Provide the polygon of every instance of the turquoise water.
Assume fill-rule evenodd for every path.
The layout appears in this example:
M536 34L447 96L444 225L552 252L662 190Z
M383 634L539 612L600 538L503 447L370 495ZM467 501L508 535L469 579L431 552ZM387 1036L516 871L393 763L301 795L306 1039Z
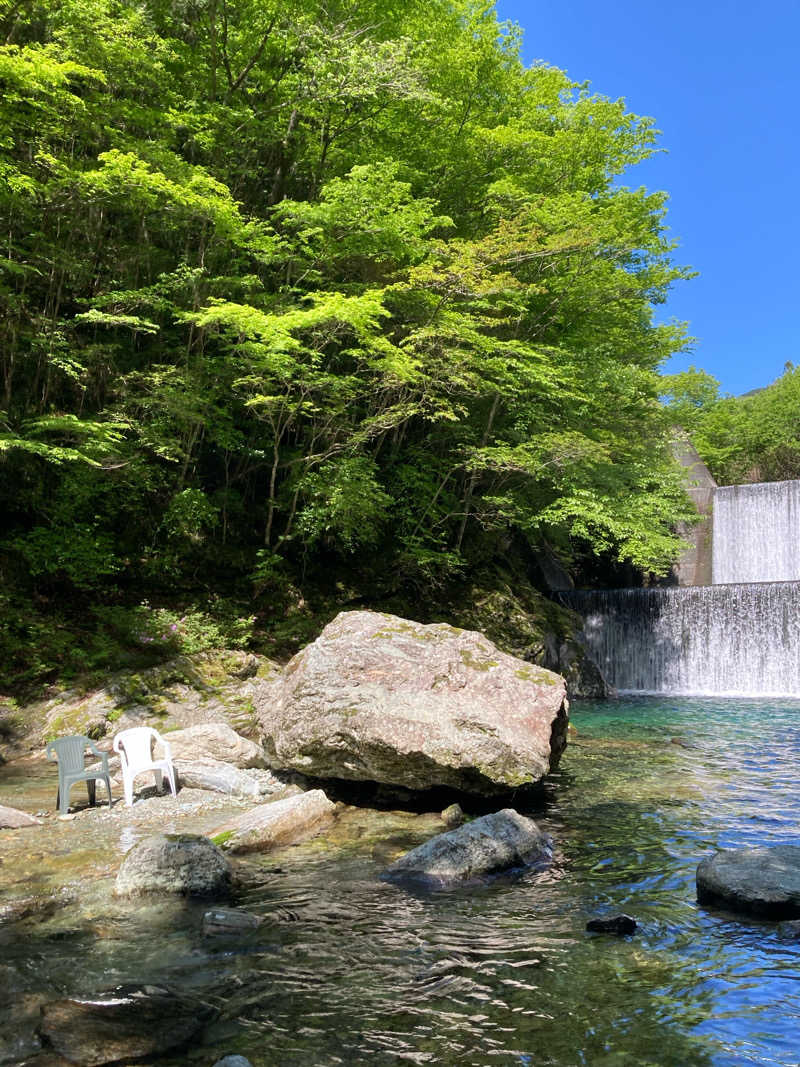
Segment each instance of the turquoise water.
M446 893L410 893L377 878L391 852L431 834L431 821L399 817L387 823L356 812L343 819L345 835L328 849L324 840L251 862L260 881L241 894L238 904L265 917L263 926L243 940L209 942L199 932L200 906L158 905L77 918L65 911L22 944L5 942L3 962L27 960L29 969L66 992L88 992L121 981L162 980L197 992L223 1012L200 1046L163 1064L211 1064L224 1052L241 1052L257 1067L342 1064L587 1065L593 1067L796 1065L800 1062L800 942L781 940L777 925L697 906L694 877L697 862L715 847L800 841L800 704L652 698L576 705L571 716L575 727L559 773L548 784L546 809L534 815L556 839L557 861L548 872L505 877L480 888ZM635 936L622 939L585 933L587 919L622 910L641 924ZM85 953L85 968L77 975L66 965L77 950Z

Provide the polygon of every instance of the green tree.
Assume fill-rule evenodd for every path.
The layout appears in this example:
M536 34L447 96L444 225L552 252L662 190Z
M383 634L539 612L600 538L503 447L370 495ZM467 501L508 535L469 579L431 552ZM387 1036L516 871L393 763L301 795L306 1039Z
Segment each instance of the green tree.
M158 0L7 0L0 4L0 233L0 490L9 516L0 565L28 599L61 600L72 590L82 605L211 592L222 582L239 589L296 589L343 567L366 595L431 587L497 556L510 541L529 547L548 539L566 556L593 550L663 571L679 548L671 529L688 508L669 450L670 415L661 403L660 364L686 341L681 326L654 325L653 309L687 272L674 264L664 225L665 196L621 186L618 178L655 148L654 125L545 65L522 64L519 31L473 0L337 3L206 0L188 5Z

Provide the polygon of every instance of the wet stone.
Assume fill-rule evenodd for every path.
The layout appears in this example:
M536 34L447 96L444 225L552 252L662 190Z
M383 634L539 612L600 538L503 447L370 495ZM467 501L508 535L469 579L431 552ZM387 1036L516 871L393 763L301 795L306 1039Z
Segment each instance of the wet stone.
M0 902L0 925L17 922L31 917L44 918L52 914L56 911L74 902L74 896L66 890L49 894L31 895L14 900Z
M211 1020L211 1012L207 1007L194 999L181 996L165 988L152 986L123 986L86 999L72 998L54 1001L42 1007L40 1033L44 1040L71 1063L92 1067L122 1062L165 1052L184 1045Z
M202 926L203 934L207 936L228 936L244 934L256 929L262 924L262 918L256 915L235 909L214 909L206 912L203 917Z
M229 892L232 876L231 865L220 849L207 838L200 835L162 835L147 837L127 853L117 877L114 892L116 896L127 896L145 893L163 892L194 896L223 896Z
M542 832L534 821L509 808L476 819L456 829L438 835L395 861L381 876L384 881L415 883L432 888L442 888L505 871L548 862L552 856L552 842L548 835Z
M618 936L627 936L633 934L638 928L637 921L626 913L614 916L589 920L586 925L587 932L612 934Z
M699 864L696 876L698 901L704 904L721 905L734 911L777 919L800 919L800 845L777 845L719 851Z

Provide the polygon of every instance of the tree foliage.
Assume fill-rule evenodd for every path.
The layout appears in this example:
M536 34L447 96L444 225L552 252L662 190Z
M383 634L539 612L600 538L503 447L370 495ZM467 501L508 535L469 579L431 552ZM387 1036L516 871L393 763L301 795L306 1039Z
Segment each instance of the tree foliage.
M665 196L622 186L618 177L655 148L653 123L571 81L555 68L521 63L518 31L472 0L334 2L258 0L4 0L0 5L0 234L0 487L9 519L2 545L5 573L25 573L40 594L77 587L103 600L159 584L251 580L265 596L338 564L361 568L363 589L426 589L494 554L508 539L613 553L644 568L664 569L677 549L671 526L686 506L669 450L669 417L659 402L658 366L684 342L681 326L654 325L652 311L683 272L664 233Z
M769 386L737 397L719 397L715 380L694 369L669 378L670 390L667 397L677 418L691 433L696 448L720 484L735 484L800 478L800 369L787 362L784 374Z

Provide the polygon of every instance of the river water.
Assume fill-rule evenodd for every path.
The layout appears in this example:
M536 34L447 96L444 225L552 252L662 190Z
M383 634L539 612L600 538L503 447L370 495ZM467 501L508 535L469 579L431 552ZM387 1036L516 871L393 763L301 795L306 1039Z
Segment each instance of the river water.
M800 941L783 940L779 926L697 906L694 873L698 861L716 847L798 841L800 815L800 703L658 698L575 704L572 735L559 772L548 782L546 808L535 815L557 842L556 862L549 871L502 877L487 885L449 892L415 893L379 881L379 872L393 856L435 832L431 816L381 815L351 809L327 838L249 861L250 884L236 904L266 917L256 933L228 941L204 939L199 927L203 906L160 901L132 907L111 901L108 856L99 861L99 877L83 879L80 901L47 920L4 928L0 942L0 963L27 996L94 992L124 981L158 981L196 992L223 1013L200 1045L159 1063L207 1065L224 1053L240 1052L257 1067L420 1064L621 1067L717 1065L796 1065L800 1062ZM637 934L623 939L585 933L587 919L623 911L640 923Z

